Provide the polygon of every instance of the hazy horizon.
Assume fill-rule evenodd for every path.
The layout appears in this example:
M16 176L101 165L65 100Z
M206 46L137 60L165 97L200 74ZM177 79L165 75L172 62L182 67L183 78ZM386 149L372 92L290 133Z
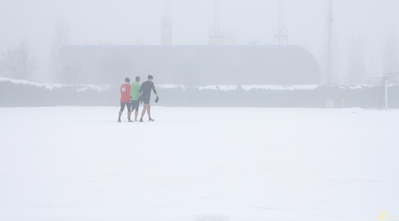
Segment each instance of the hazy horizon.
M64 23L66 37L63 41L67 44L83 45L88 44L94 45L108 43L118 45L142 44L147 45L161 45L161 19L165 11L165 0L131 1L122 0L117 2L107 0L99 2L89 0L79 1L20 0L14 1L3 0L0 10L0 33L1 31L0 52L15 47L24 40L29 43L32 55L36 57L39 67L37 71L38 81L47 81L51 79L50 67L51 50L60 38L55 37ZM380 76L389 69L396 70L399 66L398 56L399 52L398 42L399 30L399 1L394 0L374 1L350 0L352 1L332 0L334 22L332 27L333 39L333 71L338 81L345 78L353 58L357 56L365 76ZM273 32L278 24L278 0L263 1L259 0L219 0L219 25L225 31L225 44L246 44L253 39L259 40L259 44L266 45L273 44ZM285 0L283 25L289 30L288 44L301 46L313 53L323 68L325 24L325 1L313 0ZM208 31L214 24L214 0L196 1L169 0L168 14L172 19L172 45L208 45Z

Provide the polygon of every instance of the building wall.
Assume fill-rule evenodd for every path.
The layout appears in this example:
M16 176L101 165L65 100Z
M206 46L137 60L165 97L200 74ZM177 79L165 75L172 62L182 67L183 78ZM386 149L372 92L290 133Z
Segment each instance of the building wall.
M60 83L108 84L119 83L126 77L133 78L140 75L144 80L148 74L153 74L155 83L162 84L203 85L222 84L245 85L297 85L320 84L320 67L314 56L306 50L297 46L262 46L254 45L230 46L226 45L208 46L175 46L171 45L153 46L127 46L105 45L87 46L72 45L68 46L59 46L59 52L61 57L62 75Z

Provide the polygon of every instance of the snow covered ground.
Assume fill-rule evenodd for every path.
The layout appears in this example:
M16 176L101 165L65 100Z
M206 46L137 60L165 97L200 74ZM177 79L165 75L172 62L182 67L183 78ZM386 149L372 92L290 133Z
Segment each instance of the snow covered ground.
M386 213L385 218L399 218L399 110L386 111L355 109L278 109L256 108L177 108L154 106L152 112L156 122L128 123L124 112L123 123L116 123L118 107L64 107L0 108L0 220L87 220L188 221L313 220L378 220L378 215Z

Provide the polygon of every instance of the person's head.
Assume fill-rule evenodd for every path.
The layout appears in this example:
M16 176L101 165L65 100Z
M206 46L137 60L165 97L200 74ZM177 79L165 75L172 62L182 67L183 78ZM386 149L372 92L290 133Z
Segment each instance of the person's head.
M148 80L152 81L153 80L153 76L152 75L148 75Z
M127 83L131 82L130 81L130 80L127 76L125 79L126 84Z
M136 82L139 82L140 81L140 77L138 76L136 76L135 79Z

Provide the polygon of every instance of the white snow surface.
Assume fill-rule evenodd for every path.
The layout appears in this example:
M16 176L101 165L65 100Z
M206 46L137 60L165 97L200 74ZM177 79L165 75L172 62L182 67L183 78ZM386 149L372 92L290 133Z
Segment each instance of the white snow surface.
M165 107L152 106L154 122L128 123L124 111L122 123L116 123L119 107L48 107L0 108L0 220L75 220L200 221L303 220L377 220L379 215L385 211L387 217L399 219L399 110L327 109L212 108Z

